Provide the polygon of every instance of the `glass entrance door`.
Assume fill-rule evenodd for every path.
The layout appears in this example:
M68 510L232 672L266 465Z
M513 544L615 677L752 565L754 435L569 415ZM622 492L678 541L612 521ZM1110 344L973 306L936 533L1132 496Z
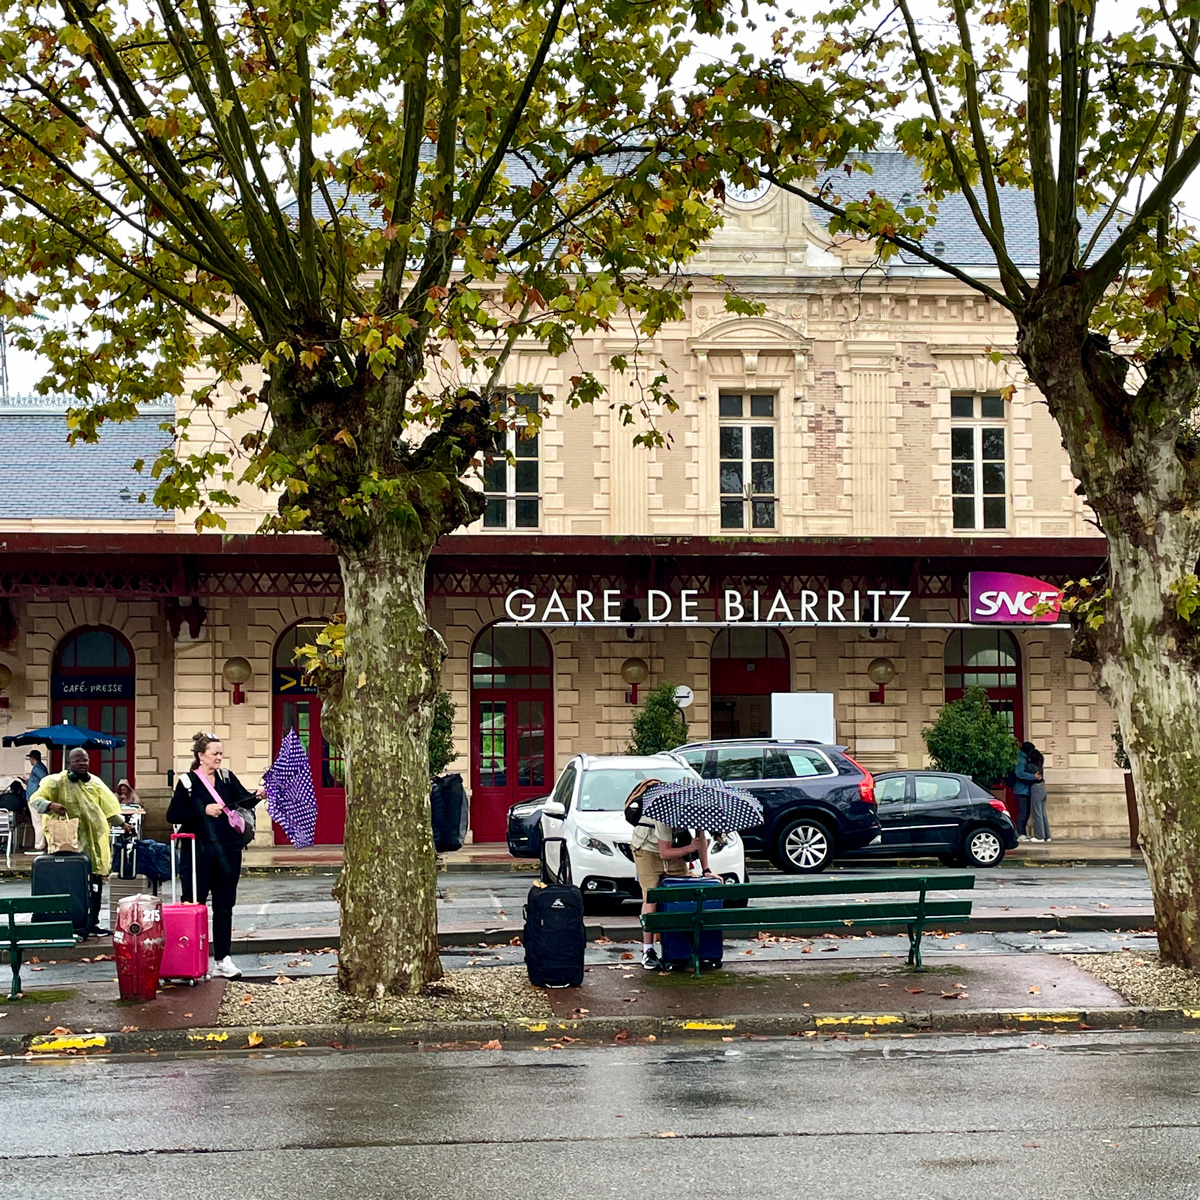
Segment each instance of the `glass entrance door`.
M553 780L548 781L547 748L549 740L549 698L542 693L510 693L503 698L475 697L472 724L475 742L472 748L475 778L472 789L472 828L476 842L502 842L506 836L507 810L512 804L546 795Z

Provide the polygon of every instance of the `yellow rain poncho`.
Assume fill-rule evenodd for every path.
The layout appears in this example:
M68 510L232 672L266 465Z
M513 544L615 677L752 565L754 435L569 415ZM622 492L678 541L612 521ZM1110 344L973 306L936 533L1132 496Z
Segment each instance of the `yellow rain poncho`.
M107 875L111 872L111 851L110 828L122 821L119 802L113 792L94 774L85 782L71 782L65 771L45 777L29 802L31 808L46 814L52 802L65 806L67 818L79 818L79 848L90 856L92 874Z

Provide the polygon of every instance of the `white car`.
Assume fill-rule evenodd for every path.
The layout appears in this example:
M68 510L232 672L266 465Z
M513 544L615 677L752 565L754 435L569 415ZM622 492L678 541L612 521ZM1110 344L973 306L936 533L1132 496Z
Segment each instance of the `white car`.
M624 816L625 801L636 783L651 777L665 782L700 778L695 770L670 753L645 756L617 756L577 755L565 765L548 800L542 804L541 826L546 866L552 874L559 870L561 852L567 850L570 880L581 888L586 912L595 912L626 899L641 899L631 848L633 829ZM746 882L744 846L738 833L709 835L709 867L728 883Z

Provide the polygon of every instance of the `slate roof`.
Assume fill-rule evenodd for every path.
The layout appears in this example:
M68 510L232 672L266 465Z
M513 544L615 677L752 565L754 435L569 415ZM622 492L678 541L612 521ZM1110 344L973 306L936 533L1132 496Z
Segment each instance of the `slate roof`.
M855 160L870 165L870 173L857 168L849 175L841 168L819 176L817 183L828 190L830 199L837 195L843 202L864 199L870 190L897 203L909 196L913 204L923 207L929 202L924 196L920 164L899 151L882 151L858 155ZM964 196L954 192L939 202L936 223L923 242L927 248L952 265L964 267L995 266L991 249L977 226ZM1037 219L1032 190L1007 187L999 189L1006 244L1017 267L1038 267ZM1093 215L1080 214L1082 245L1086 244L1103 215L1103 210ZM1123 221L1120 213L1107 226L1092 257L1104 249L1117 234ZM900 261L915 265L925 261L912 254L901 252ZM813 207L814 216L824 226L828 225L829 215ZM981 191L975 191L983 212L987 211L986 201ZM940 252L934 248L937 242L944 243Z
M154 482L148 472L138 475L131 464L143 457L149 465L170 437L159 428L163 414L145 415L126 423L105 424L99 443L68 445L64 413L24 413L0 412L0 519L53 518L111 520L155 520L170 515L149 502L138 503L139 493L151 493Z
M871 189L897 202L907 195L914 204L924 205L920 164L899 150L883 150L857 156L856 161L868 164L872 171L855 170L848 176L841 167L818 178L819 183L828 184L830 192L844 201L863 199ZM964 197L954 192L939 203L936 225L925 240L930 250L954 266L967 267L995 266L988 244L977 227ZM1015 263L1022 268L1037 268L1038 260L1036 212L1031 190L1004 187L1000 192L1006 242ZM382 228L382 209L371 207L366 197L347 197L343 186L331 183L328 189L336 207L350 213L369 227ZM527 187L532 177L527 165L511 155L504 165L512 184ZM1081 213L1084 245L1100 219L1100 213L1089 216ZM1119 215L1106 229L1098 247L1101 251L1118 232L1122 220ZM328 218L328 210L321 195L314 196L314 216L320 221ZM909 265L925 265L917 256L902 252L898 260ZM828 226L829 215L813 206L813 215L822 226ZM298 209L294 200L284 206L284 211L294 217ZM433 147L423 147L423 157L432 159ZM940 252L933 249L936 242L943 243ZM980 193L981 206L986 210L986 203Z

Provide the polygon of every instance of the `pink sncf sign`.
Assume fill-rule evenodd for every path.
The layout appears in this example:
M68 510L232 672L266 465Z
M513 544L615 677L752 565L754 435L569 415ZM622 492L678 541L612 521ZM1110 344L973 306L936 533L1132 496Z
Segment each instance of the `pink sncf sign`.
M1052 623L1058 621L1062 594L1060 588L1039 579L1006 572L976 571L969 574L970 621L976 623L1024 624L1029 623ZM1041 603L1050 606L1043 612L1034 612Z

